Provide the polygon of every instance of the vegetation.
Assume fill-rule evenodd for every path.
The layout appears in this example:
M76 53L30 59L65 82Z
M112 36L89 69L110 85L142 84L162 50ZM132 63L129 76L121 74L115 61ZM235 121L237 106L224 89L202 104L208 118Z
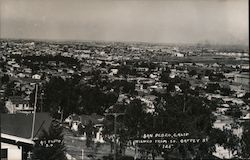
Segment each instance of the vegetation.
M141 137L144 133L166 133L164 132L173 133L184 132L191 133L191 137L212 137L213 133L212 124L215 120L211 114L212 108L207 104L207 100L190 94L187 94L190 89L190 84L186 81L181 81L180 87L183 92L173 95L169 92L161 94L162 93L158 93L157 97L157 102L155 105L155 112L153 113L147 112L147 105L139 99L135 99L130 102L130 104L116 105L114 110L117 112L125 112L124 118L118 118L118 122L123 128L118 131L119 138L123 143L120 144L126 145L128 141ZM207 143L186 145L187 144L179 144L175 146L175 150L177 149L182 158L190 158L190 154L195 157L205 158L212 154L214 150L214 146L216 142L211 140ZM139 145L141 152L148 151L145 153L155 156L164 153L163 155L166 159L170 153L171 155L176 151L163 149L157 145ZM106 130L111 127L106 126Z
M8 111L6 107L5 106L4 102L1 100L0 101L0 113L8 113Z
M244 130L241 142L242 146L242 157L246 159L249 159L250 157L250 125L249 121L247 122L246 122L243 124Z
M85 130L86 134L86 145L87 147L91 147L93 145L93 141L92 140L93 136L95 129L94 131L94 126L92 122L93 121L89 121L87 125L86 126Z
M65 118L70 114L74 113L83 114L93 114L91 113L103 114L108 107L116 102L117 96L114 92L106 92L102 90L98 85L93 87L85 84L81 84L78 78L68 79L65 80L61 78L57 77L52 77L52 79L46 84L44 88L45 94L45 101L44 110L52 113L52 117L59 118L58 111L63 110L64 116Z
M2 78L1 76L1 83L4 84L8 83L10 78L9 77L7 74L4 74Z
M65 160L67 159L65 155L65 148L63 140L62 128L59 124L55 123L51 123L51 125L48 131L43 130L43 134L35 141L35 147L34 147L32 159L37 160Z

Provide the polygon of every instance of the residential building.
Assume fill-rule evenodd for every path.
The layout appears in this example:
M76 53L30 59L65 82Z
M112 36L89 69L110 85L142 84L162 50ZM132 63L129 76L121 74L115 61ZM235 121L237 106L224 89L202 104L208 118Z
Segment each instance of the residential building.
M28 100L26 100L20 96L12 96L11 98L10 96L7 102L6 100L5 107L8 109L9 113L13 114L14 113L21 112L26 113L33 112L34 108L31 106L30 105Z
M30 139L20 137L7 134L1 133L1 160L25 160L29 156L27 150L31 150L33 146L36 143ZM27 154L28 155L24 155L25 151Z
M36 113L36 116L34 128L32 128L33 120L33 114L30 114L18 113L16 114L2 114L0 115L1 119L1 153L3 153L1 156L1 160L26 160L28 156L29 157L30 157L32 153L31 153L35 143L35 140L37 140L39 136L40 136L44 133L41 131L48 131L52 121L52 119L49 114L50 113ZM32 138L32 129L34 133Z
M240 73L242 74L237 74L235 75L235 79L234 79L236 83L239 83L243 85L247 85L248 87L250 80L249 82L250 76L249 78L249 73Z

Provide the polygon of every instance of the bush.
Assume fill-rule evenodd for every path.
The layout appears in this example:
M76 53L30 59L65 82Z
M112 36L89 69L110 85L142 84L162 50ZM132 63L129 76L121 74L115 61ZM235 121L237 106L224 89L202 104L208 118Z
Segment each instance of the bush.
M109 155L107 156L103 156L103 160L113 160L113 155Z
M134 157L130 156L123 156L119 158L117 159L119 160L134 160Z
M117 157L117 160L134 160L134 157L130 156L120 156L122 157ZM103 160L113 160L113 155L109 155L107 156L103 156Z

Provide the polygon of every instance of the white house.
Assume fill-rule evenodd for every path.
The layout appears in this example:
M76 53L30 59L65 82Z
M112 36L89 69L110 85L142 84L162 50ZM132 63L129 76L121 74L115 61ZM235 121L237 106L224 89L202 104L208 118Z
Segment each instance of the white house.
M30 148L36 143L30 139L28 139L16 136L6 134L2 133L1 134L1 160L23 160L27 158L23 157L23 152L25 152L26 148ZM30 156L29 154L28 156Z
M180 53L178 53L178 52L174 54L176 57L184 57L184 54Z
M250 120L250 113L247 114L240 119L244 120Z
M35 74L31 77L34 79L39 79L40 81L41 77L39 74Z
M81 119L79 115L73 114L69 116L65 119L65 124L66 122L69 126L69 128L75 131L78 131L78 126L81 122Z
M9 113L23 112L24 113L32 112L33 110L33 106L32 108L29 104L29 101L28 100L24 100L22 97L18 96L12 96L14 97L10 97L8 100L8 101L5 102L5 107L8 109Z
M118 69L114 68L112 68L111 71L110 75L111 74L112 75L116 75L118 73Z
M17 76L21 78L24 78L26 75L23 73L18 73Z
M104 117L96 114L88 115L79 115L73 114L66 118L64 122L69 125L69 128L74 131L77 132L80 126L84 128L90 121L94 124L93 125L96 130L93 140L96 142L104 143L103 136L102 137L103 123ZM82 139L83 138L84 139L86 138L86 134L84 131Z
M32 152L35 142L34 140L41 136L43 134L43 130L47 131L47 133L52 122L52 117L49 116L49 113L43 113L39 112L37 113L36 114L36 120L34 124L34 128L32 127L33 125L33 114L20 113L12 114L2 114L0 115L1 121L1 155L1 160L26 160L29 156L31 159ZM32 130L33 130L35 134L32 138Z

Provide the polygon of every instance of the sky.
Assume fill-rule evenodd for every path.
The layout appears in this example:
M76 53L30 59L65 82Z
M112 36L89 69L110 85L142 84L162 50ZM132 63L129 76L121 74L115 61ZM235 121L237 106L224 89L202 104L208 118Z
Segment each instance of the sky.
M224 44L235 44L248 45L249 39L248 4L248 0L0 0L0 38L29 39L61 40L66 41L72 40L81 41L130 41L143 42L166 43L201 43Z

